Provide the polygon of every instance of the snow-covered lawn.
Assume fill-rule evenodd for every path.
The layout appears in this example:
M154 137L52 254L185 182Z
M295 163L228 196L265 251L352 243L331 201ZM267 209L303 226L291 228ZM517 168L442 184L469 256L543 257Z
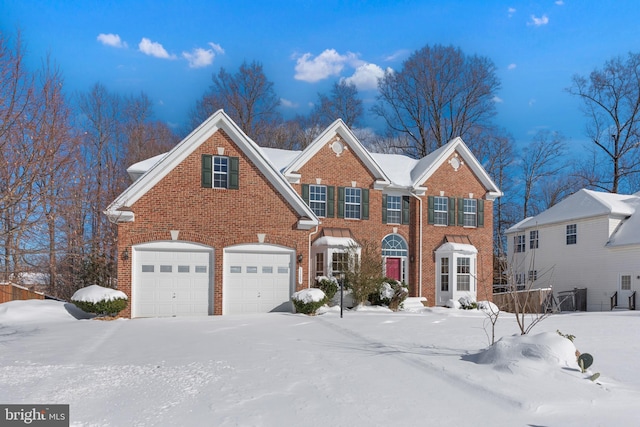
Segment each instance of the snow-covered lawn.
M335 310L312 318L299 314L274 313L261 315L147 319L105 321L76 319L69 312L71 305L52 301L22 301L0 304L0 403L70 404L71 426L510 426L640 426L640 372L636 359L640 353L640 312L575 313L555 315L541 322L526 339L519 338L513 315L503 313L497 323L497 336L505 339L489 351L482 312L439 308L423 309L415 312L349 311L341 318ZM581 373L573 355L575 348L594 355L594 363L587 374ZM574 344L556 334L556 330L576 336ZM602 373L596 383L585 378L594 372Z

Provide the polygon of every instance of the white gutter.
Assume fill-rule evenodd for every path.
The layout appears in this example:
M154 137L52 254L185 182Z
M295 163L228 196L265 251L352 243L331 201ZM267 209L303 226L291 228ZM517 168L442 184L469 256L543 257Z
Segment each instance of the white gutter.
M315 225L315 231L314 231L309 234L308 243L308 248L307 246L308 252L308 288L311 288L311 274L312 270L311 247L311 241L313 236L319 232L319 225Z

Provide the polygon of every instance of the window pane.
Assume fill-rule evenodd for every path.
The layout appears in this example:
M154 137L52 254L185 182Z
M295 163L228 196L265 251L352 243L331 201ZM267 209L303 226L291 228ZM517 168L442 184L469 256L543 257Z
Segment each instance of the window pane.
M172 272L172 266L170 265L161 265L160 268L160 272L168 272L168 273Z
M440 225L448 225L448 197L443 197L435 196L434 199L434 223Z
M191 268L187 265L179 265L178 268L178 272L181 273L189 273L190 269Z
M401 220L401 196L387 196L387 223L400 224Z
M154 265L142 265L142 272L154 272Z
M327 190L326 186L310 185L309 188L309 203L310 207L317 216L322 217L326 217L326 210Z
M241 273L242 269L241 266L230 266L230 273Z
M441 291L446 292L450 291L449 290L449 258L444 256L441 260Z
M262 269L262 273L265 274L269 274L273 273L273 267L271 266L263 266Z
M213 159L213 188L227 188L228 166L228 158L226 157L215 156Z
M258 270L257 266L247 266L246 268L246 272L249 273L257 273L258 271Z
M576 244L577 242L577 225L575 224L571 224L566 226L566 243L567 245L572 244Z
M286 266L278 266L277 271L278 274L288 274L289 272L289 268Z
M361 211L360 207L361 201L361 188L345 187L345 218L354 219L360 219L361 215Z
M463 217L464 215L464 226L469 227L474 227L478 224L476 223L477 211L477 199L464 199L463 202L464 212Z
M207 271L207 266L196 266L195 268L195 272L198 273L206 273Z
M631 276L629 275L625 275L621 276L621 290L631 290Z

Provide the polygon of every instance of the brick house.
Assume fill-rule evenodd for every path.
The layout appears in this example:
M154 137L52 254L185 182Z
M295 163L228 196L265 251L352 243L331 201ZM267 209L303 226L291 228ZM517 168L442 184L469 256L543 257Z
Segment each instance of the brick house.
M407 282L411 295L424 297L433 306L464 295L490 300L492 283L493 200L502 193L459 137L419 160L399 155L369 153L342 121L338 119L302 152L259 147L220 109L168 153L134 165L128 171L135 181L105 211L118 228L118 288L131 297L125 316L135 317L244 313L290 310L290 294L313 285L316 276L339 276L348 248L365 241L379 243L387 276Z

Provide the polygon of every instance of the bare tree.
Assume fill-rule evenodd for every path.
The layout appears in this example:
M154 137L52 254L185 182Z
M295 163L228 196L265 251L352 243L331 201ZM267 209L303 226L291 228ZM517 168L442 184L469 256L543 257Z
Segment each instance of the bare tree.
M537 213L538 209L535 209L532 205L532 199L534 191L536 191L536 184L545 178L556 176L567 165L561 160L564 154L565 148L564 138L559 133L546 130L540 130L535 135L533 139L529 145L523 149L522 157L523 185L524 183L523 196L523 218Z
M624 181L640 172L640 158L639 154L640 140L640 54L630 52L626 58L619 56L605 62L603 68L592 71L588 78L576 74L572 79L572 84L567 91L583 100L583 111L588 120L586 131L587 135L595 145L602 160L595 162L596 170L588 174L593 180L593 186L616 194L621 188L628 189ZM597 167L602 163L607 167L603 170Z
M353 127L359 125L363 112L362 102L358 97L358 91L355 85L343 80L334 84L329 95L318 93L318 101L311 114L317 116L321 126L327 126L340 117L348 127Z
M404 134L410 139L411 145L406 153L415 157L423 157L434 149L443 145L451 139L458 136L465 138L472 127L485 125L495 113L494 96L500 85L493 62L487 58L475 55L471 56L466 55L458 48L436 45L432 47L428 45L413 53L403 64L402 69L396 72L388 71L378 84L379 93L378 102L371 111L384 119L389 129L395 134Z
M244 62L236 73L232 74L221 68L218 74L212 76L212 84L209 89L197 103L195 108L191 113L190 123L192 128L196 127L217 110L222 109L235 121L246 134L263 146L265 130L281 120L277 109L281 103L274 90L273 83L267 79L261 64L255 61L249 64Z

